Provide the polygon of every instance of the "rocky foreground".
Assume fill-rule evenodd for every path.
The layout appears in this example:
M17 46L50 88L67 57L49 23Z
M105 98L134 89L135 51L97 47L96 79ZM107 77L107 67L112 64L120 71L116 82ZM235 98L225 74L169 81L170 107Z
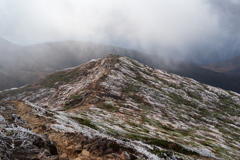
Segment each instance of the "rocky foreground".
M48 111L29 103L18 101L2 101L0 111L1 114L0 119L1 123L0 128L1 128L0 137L0 158L3 160L13 160L17 159L24 160L34 160L38 159L53 160L104 160L102 159L114 160L159 159L158 157L148 151L156 152L160 152L160 149L156 147L152 148L152 147L137 141L130 143L126 140L119 140L107 135L101 134L89 128L81 128L81 124L76 123L76 118L70 119L64 115L60 116L69 122L67 123L74 125L79 132L73 131L65 131L62 127L66 127L65 130L70 130L71 125L61 126L58 120L53 118L54 112ZM162 157L180 160L183 158L176 157L171 149L167 152L162 152ZM56 125L57 129L52 126ZM78 130L84 131L82 133ZM137 148L133 147L137 145Z
M33 156L42 156L49 159L53 158L90 159L194 159L240 159L240 120L239 116L240 106L240 95L234 92L228 91L202 84L194 80L149 67L129 58L110 55L105 58L92 60L80 66L63 70L50 75L39 84L25 86L0 93L2 101L0 105L1 124L0 152L6 160L18 155L10 147L21 148L21 145L15 145L15 134L8 134L13 130L22 134L28 134L32 136L22 136L26 139L33 137L29 146L35 149ZM38 136L42 138L41 145L35 142ZM16 122L14 115L21 116ZM8 150L3 148L7 142ZM29 144L22 139L23 144ZM20 124L18 120L25 122ZM55 151L51 151L52 146Z

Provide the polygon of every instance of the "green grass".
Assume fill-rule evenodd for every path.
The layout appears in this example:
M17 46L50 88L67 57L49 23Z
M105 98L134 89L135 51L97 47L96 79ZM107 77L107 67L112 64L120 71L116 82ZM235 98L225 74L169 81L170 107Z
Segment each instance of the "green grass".
M179 130L175 131L183 135L184 136L189 136L193 135L194 131L195 133L194 129L189 129L187 130Z
M122 90L124 91L122 92L129 94L127 93L133 92L131 93L135 93L139 92L139 87L136 86L132 84L125 85L128 86Z
M107 104L103 105L99 105L98 107L106 110L110 112L114 112L118 111L118 108L114 107L110 104Z
M68 109L71 108L77 104L79 104L82 100L82 98L83 100L82 95L73 95L70 97L70 101L66 102L64 108L64 109Z
M93 129L97 130L97 127L93 124L92 124L90 120L86 119L84 119L80 118L76 117L71 118L75 120L78 122L83 125L87 126Z
M72 94L71 99L78 99L78 100L82 99L82 95L73 95Z
M142 82L147 85L148 83L148 81L144 78L138 73L137 72L136 80L140 82Z
M161 147L165 149L169 149L171 148L172 150L177 152L180 153L188 155L193 155L200 156L199 153L192 151L186 149L179 144L174 142L170 142L166 140L150 137L140 136L142 135L130 134L132 135L128 135L128 137L135 140L144 141L144 142L149 144L154 145Z
M71 106L66 105L65 107L64 105L64 109L69 109L73 107Z
M189 101L184 99L181 95L178 95L174 93L171 93L167 95L177 104L182 104L196 108L197 106L198 108L198 106L197 102L193 101Z
M167 151L163 150L158 150L158 149L154 151L152 151L150 152L156 155L160 158L165 158L165 155L167 155Z
M201 142L202 145L211 147L212 148L217 152L220 157L225 157L223 156L225 152L226 155L228 152L225 148L223 148L218 145L217 145L210 141L205 141Z
M138 103L143 103L144 104L145 103L142 98L136 95L129 95L129 97L130 97L135 101Z
M151 119L146 117L142 117L142 123L147 123L152 126L154 126L159 128L160 125L159 122L154 119Z
M1 93L0 94L0 100L10 96L16 96L18 94L25 92L35 91L38 87L34 85L28 85L23 88L19 88L15 90L5 91Z
M109 76L107 74L103 74L100 78L101 81L103 81Z
M142 125L140 124L138 124L134 122L129 121L128 123L132 126L137 127L142 127Z
M53 117L54 114L49 112L45 114L47 115L45 116Z
M161 81L162 83L166 85L167 84L169 83L164 79L159 78L155 76L155 78L157 81Z
M220 102L225 104L226 105L231 105L235 106L236 104L233 102L234 101L229 98L223 97L220 96L219 98Z
M199 108L200 114L201 116L208 117L212 115L214 113L210 112L208 109L203 108Z
M124 103L120 103L118 104L120 107L124 107L125 106Z
M59 115L59 113L55 111L47 110L50 112L54 114Z
M240 105L239 107L234 101L229 98L219 96L221 97L219 97L220 103L219 103L214 104L217 105L222 111L220 112L225 112L231 115L232 116L238 116L239 114L237 110L240 109Z
M199 101L202 101L202 97L196 94L189 92L187 92L188 96Z
M41 86L42 85L46 87L52 88L54 87L56 82L61 83L59 84L66 83L67 83L74 80L79 74L77 69L74 70L69 72L63 71L57 72L48 76L47 76L45 80L41 82Z
M165 125L160 127L167 131L175 131L172 126L167 125L166 127Z
M143 70L142 72L147 75L151 76L151 72Z

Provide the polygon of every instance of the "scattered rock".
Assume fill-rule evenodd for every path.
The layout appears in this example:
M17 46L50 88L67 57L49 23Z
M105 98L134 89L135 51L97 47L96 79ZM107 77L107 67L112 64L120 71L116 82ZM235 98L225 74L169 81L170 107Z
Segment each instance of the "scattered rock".
M66 153L62 153L59 158L61 160L68 160L68 157Z
M109 154L105 156L107 157L105 158L113 158L115 157L111 154Z
M74 148L75 151L77 152L81 152L82 150L83 149L81 144L77 144Z
M125 151L123 151L120 157L121 159L122 160L130 160L130 158L129 154Z
M86 157L80 157L82 156L75 158L75 160L90 160L90 158Z
M70 146L69 146L65 149L70 150L74 150L74 146L72 145Z
M113 152L113 148L108 148L104 153L106 154L111 153Z
M91 101L93 102L91 103L95 104L99 102L99 99L97 98Z
M93 144L88 144L86 145L82 148L88 150L92 145Z
M21 119L21 116L14 114L12 114L12 120L19 119Z
M81 154L84 156L89 156L90 154L90 152L85 149L84 150L83 149Z
M54 155L56 156L51 156L50 159L53 160L59 160L59 155Z
M130 154L130 158L131 160L135 160L139 158L134 154Z
M170 150L168 151L169 157L170 158L173 160L176 160L174 153L172 150Z
M68 141L67 140L64 142L65 146L68 146Z

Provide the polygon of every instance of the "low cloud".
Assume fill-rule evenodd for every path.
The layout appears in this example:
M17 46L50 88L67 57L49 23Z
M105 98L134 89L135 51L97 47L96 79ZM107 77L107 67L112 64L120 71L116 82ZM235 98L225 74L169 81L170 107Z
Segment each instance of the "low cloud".
M27 0L16 1L12 0L2 0L0 3L0 36L16 44L25 45L50 41L71 40L79 40L90 41L118 46L166 56L171 55L185 56L190 54L199 49L224 47L231 48L233 43L235 47L234 52L238 49L240 31L239 27L240 5L238 1L231 0L227 1L223 0L213 0L209 1L201 0L183 0L179 1L173 0L149 0L151 1L135 0L130 1L124 0L120 1L106 0L97 1L91 0L86 1L68 0L35 0L37 1Z

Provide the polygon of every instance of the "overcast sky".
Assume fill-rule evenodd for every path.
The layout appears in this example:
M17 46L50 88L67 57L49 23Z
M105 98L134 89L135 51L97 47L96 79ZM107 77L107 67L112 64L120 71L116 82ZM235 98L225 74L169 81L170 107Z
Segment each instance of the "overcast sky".
M77 0L0 0L0 36L16 44L22 45L26 45L44 42L67 40L82 40L114 45L149 52L162 52L166 53L170 52L187 53L197 48L206 47L222 47L229 43L234 44L236 48L240 43L240 0L129 0L89 0L85 1Z

